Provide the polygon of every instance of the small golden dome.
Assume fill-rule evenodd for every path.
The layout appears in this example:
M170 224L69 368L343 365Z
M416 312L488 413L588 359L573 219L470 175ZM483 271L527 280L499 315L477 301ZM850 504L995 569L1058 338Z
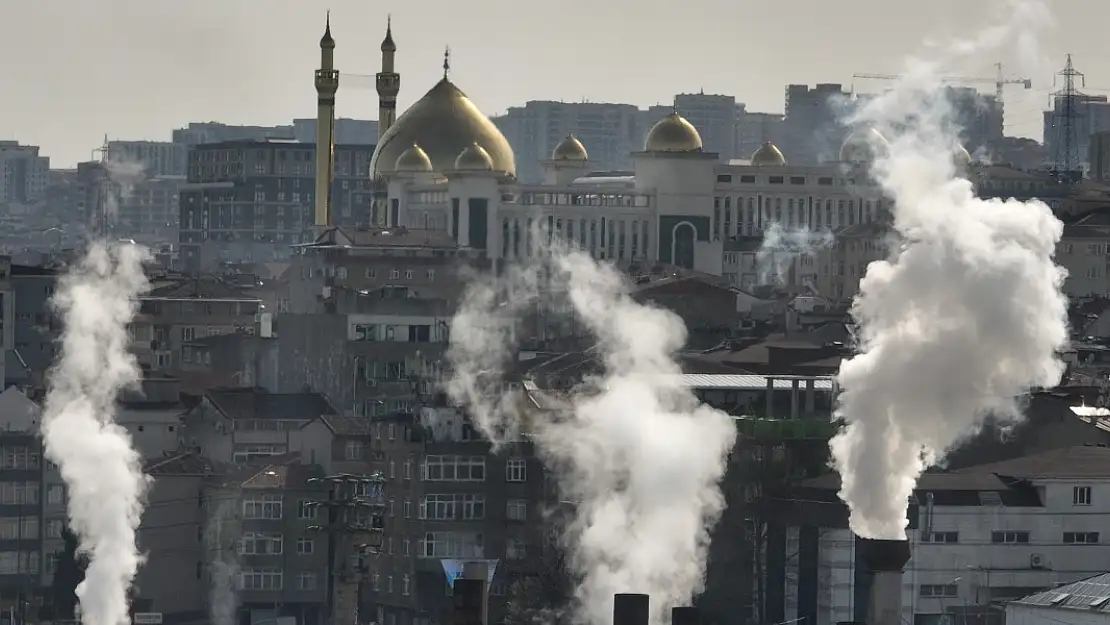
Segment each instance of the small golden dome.
M770 142L764 142L752 155L750 160L751 166L762 167L780 167L788 165L785 157L779 148Z
M455 170L476 171L492 171L494 168L494 164L491 154L476 142L466 148L457 156L454 166Z
M396 161L394 169L399 172L432 172L432 163L426 152L418 145L414 143L411 147L406 150L400 155Z
M972 163L972 156L965 147L958 143L955 143L953 150L953 161L957 168L961 170L968 168Z
M644 152L697 152L702 150L703 146L702 140L696 128L675 110L655 124L650 130L645 141Z
M551 160L560 161L588 161L588 154L583 144L574 135L569 135L559 143L552 152Z
M493 161L495 170L515 175L515 159L511 146L499 129L452 83L445 77L419 100L400 115L378 143L371 161L371 176L375 177L392 172L400 155L415 143L423 149L431 161L434 171L444 172L453 168L456 159L462 150L476 142L489 154Z
M882 134L873 127L868 126L853 131L845 140L840 151L839 159L843 162L860 164L872 162L877 157L889 153L890 144Z

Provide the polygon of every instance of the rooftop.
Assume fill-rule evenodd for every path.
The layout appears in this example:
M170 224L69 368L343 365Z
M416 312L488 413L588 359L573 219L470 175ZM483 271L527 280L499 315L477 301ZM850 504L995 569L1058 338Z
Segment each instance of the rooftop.
M146 295L140 298L145 301L165 299L171 300L230 301L258 302L260 300L232 286L217 278L209 277L178 279L154 288Z
M1096 611L1104 614L1110 612L1110 573L1103 573L1098 575L1058 587L1051 590L1042 591L1016 600L1010 603L1019 605L1047 607L1085 611Z
M233 420L244 419L309 420L327 415L335 415L339 413L322 394L313 392L291 393L272 393L260 388L212 389L204 395L212 405L226 417Z

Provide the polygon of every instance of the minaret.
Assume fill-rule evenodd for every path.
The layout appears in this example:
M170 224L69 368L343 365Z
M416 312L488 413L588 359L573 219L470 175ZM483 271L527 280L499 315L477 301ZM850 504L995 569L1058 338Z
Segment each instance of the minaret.
M401 79L399 74L395 72L394 61L396 49L391 30L391 18L387 18L387 30L381 46L382 58L382 71L376 74L376 85L379 96L379 129L378 138L380 143L382 138L396 119L396 101L399 91Z
M325 33L320 41L321 55L321 66L315 73L315 85L318 97L317 126L316 130L315 211L315 225L318 230L332 226L332 185L334 174L334 146L335 98L339 83L339 73L334 67L334 55L335 43L330 30L330 13L329 11Z

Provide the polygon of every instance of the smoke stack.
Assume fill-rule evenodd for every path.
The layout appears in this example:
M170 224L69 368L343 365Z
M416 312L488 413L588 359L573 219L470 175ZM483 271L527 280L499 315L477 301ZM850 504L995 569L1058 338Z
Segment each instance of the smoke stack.
M700 613L697 608L689 606L672 607L671 618L671 625L700 625Z
M859 539L859 560L873 574L866 618L867 625L902 625L902 581L904 568L910 557L910 549L908 540Z
M613 620L613 625L648 625L649 619L649 596L645 594L618 594L614 595Z

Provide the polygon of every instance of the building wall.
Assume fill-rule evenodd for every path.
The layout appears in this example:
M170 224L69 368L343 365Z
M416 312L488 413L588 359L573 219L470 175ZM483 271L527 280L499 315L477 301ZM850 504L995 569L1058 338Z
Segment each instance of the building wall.
M152 601L152 611L161 612L165 615L203 610L208 589L203 574L211 559L202 536L206 510L202 505L203 475L157 475L151 485L138 534L138 543L141 550L149 554L147 564L140 568L135 581L139 598Z

